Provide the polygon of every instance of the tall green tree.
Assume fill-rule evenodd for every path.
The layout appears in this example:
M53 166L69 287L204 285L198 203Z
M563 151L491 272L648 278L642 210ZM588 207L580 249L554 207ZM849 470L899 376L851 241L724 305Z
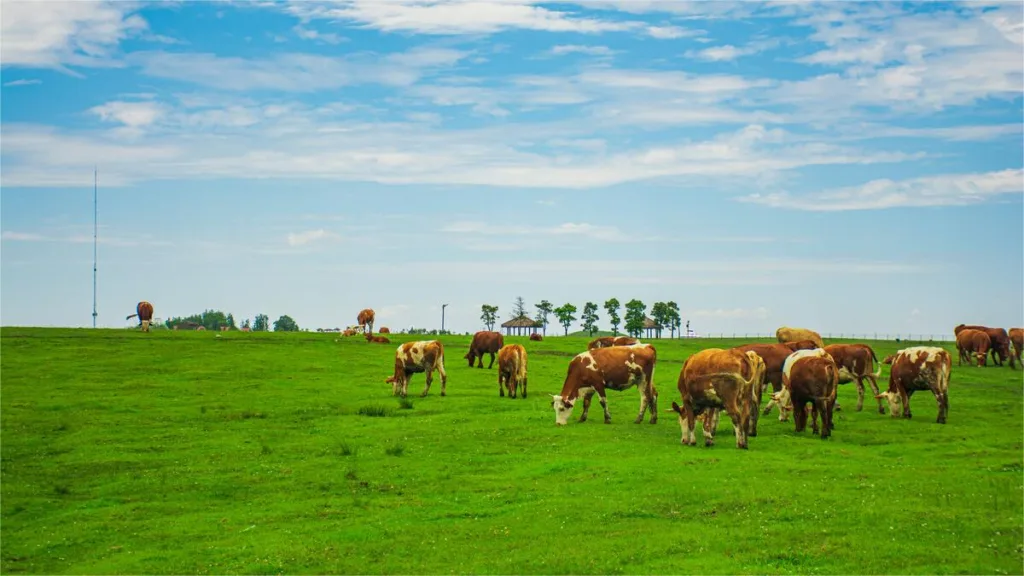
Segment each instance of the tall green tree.
M651 308L651 318L660 326L657 330L657 338L661 338L661 329L669 325L670 312L666 303L662 302L655 302Z
M299 327L295 321L289 315L283 315L273 323L274 332L293 331L299 331Z
M554 312L559 321L563 326L565 331L565 335L567 335L569 326L576 320L575 314L577 310L575 306L569 303L567 303L555 309Z
M615 298L611 298L604 303L604 308L608 313L609 317L609 321L613 328L613 334L617 336L618 334L618 327L621 320L618 314L618 310L620 306L619 301Z
M264 314L258 314L255 318L252 329L253 332L265 331L269 331L269 317Z
M537 311L535 320L541 323L544 335L546 336L546 327L548 323L548 317L553 311L553 306L548 300L542 300L541 302L534 305Z
M625 328L628 334L635 337L640 337L642 333L646 307L643 302L636 299L632 299L624 305L626 310L625 317Z
M525 300L519 295L514 302L512 314L513 314L512 318L518 318L524 316L528 317L527 310L525 304Z
M492 330L496 321L499 308L495 306L484 304L481 309L482 311L481 319L489 331Z
M675 332L680 329L681 321L680 311L678 305L673 300L666 303L668 315L668 326L671 331L671 336L675 338Z
M247 319L243 322L242 327L243 329L247 329L251 330L251 324L250 319Z
M596 322L599 318L597 314L598 307L595 303L587 302L584 307L581 319L583 322L582 328L592 337L598 328Z
M233 330L237 329L236 323L233 314L229 313L226 318L226 323L229 328Z

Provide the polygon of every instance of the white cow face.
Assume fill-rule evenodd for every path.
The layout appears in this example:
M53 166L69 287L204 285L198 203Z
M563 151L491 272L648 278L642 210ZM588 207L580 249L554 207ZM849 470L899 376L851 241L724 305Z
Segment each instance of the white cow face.
M900 395L891 391L887 391L875 396L876 399L884 398L888 403L891 417L896 418L900 417L902 413L902 403Z
M556 425L562 426L566 425L574 407L574 401L563 401L561 395L552 395L552 406L554 407L556 420Z

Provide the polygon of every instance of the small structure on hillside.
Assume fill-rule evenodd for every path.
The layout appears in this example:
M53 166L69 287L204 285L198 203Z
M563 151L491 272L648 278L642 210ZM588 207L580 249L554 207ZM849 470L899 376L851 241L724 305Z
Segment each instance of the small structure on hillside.
M512 335L514 330L516 335L529 335L533 329L539 329L544 326L540 323L524 315L504 322L501 326L505 330L505 335Z
M646 338L650 338L653 331L656 335L653 337L657 338L661 338L661 332L664 327L651 318L645 316L643 323L643 329L646 333Z

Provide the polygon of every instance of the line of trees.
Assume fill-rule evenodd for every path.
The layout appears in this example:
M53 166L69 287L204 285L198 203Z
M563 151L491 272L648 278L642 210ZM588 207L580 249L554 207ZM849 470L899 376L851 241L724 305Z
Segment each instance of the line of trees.
M553 315L563 328L565 336L574 322L580 319L582 329L591 336L599 330L598 322L600 318L598 314L600 309L596 303L585 302L580 318L576 317L577 307L569 302L557 307L545 299L534 305L536 312L534 320L541 325L545 336L549 317ZM623 325L626 333L635 337L641 336L644 328L644 321L648 314L646 305L638 299L632 299L624 305L625 314L621 318L619 314L621 305L618 299L612 298L604 302L603 307L614 334L619 335L619 326ZM669 329L672 338L681 327L682 321L678 304L672 300L667 302L656 302L651 306L649 316L664 329ZM499 306L484 304L481 309L481 319L488 330L493 330L498 318ZM529 317L523 297L517 297L513 305L510 319ZM657 331L659 338L661 330Z
M208 330L217 331L226 326L233 330L241 328L253 331L269 331L271 327L269 317L264 314L259 314L251 321L245 318L240 327L236 325L236 321L232 314L216 310L206 310L201 313L180 317L172 317L164 321L164 325L169 329L173 329L177 326L182 326L190 328L201 326ZM299 331L299 327L293 318L287 315L283 315L272 323L273 331Z

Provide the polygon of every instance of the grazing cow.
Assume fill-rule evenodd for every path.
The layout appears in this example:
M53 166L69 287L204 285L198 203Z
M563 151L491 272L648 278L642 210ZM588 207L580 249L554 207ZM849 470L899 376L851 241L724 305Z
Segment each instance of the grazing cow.
M356 335L357 333L355 330L351 329L345 329L342 334L344 337L348 337Z
M410 377L413 373L426 372L426 386L420 397L426 396L433 380L433 371L437 370L441 378L441 396L446 396L446 384L447 378L444 365L444 351L443 344L437 340L405 342L397 348L395 357L394 374L386 379L386 383L392 384L394 395L406 396Z
M1022 349L1024 349L1024 328L1011 328L1008 334L1014 349L1014 355L1018 364L1021 364L1024 368L1024 363L1022 363Z
M856 411L862 411L865 396L864 379L868 380L874 395L879 394L877 379L882 373L881 363L878 363L877 371L873 372L874 363L879 361L873 349L865 344L832 344L823 348L833 359L839 371L839 385L855 381L858 394L858 401ZM879 413L884 415L885 411L881 400L877 400Z
M498 353L498 363L499 367L498 374L499 396L504 397L506 387L510 398L517 398L517 388L521 383L522 389L522 398L527 398L527 354L525 348L518 344L511 344L502 347Z
M681 443L685 445L696 445L695 423L697 417L706 411L703 429L705 446L712 446L721 410L725 410L732 420L736 437L737 448L748 449L748 436L756 436L760 397L765 378L766 366L760 355L753 351L725 350L711 347L694 354L685 361L681 370L677 386L682 398L682 408L674 401L671 409L677 413L682 432Z
M783 326L777 329L776 335L777 339L780 343L791 342L805 340L812 340L818 348L823 348L824 345L820 335L816 332L812 330L801 328L795 328Z
M1005 359L1009 358L1010 367L1015 368L1015 359L1010 350L1010 338L1005 329L1001 328L993 328L977 325L967 325L961 324L954 328L954 334L959 335L960 331L967 329L972 329L984 331L990 336L990 350L993 361L1000 367Z
M495 357L498 351L504 346L502 333L495 331L479 331L474 334L468 353L464 356L468 361L469 367L473 367L474 362L478 360L477 368L483 368L483 357L485 353L490 353L490 362L488 369L492 368L495 361Z
M388 327L384 326L381 326L378 332L380 334L390 334L390 331Z
M126 317L126 321L134 317L138 317L143 332L149 332L149 329L153 314L153 305L147 301L140 301L137 305L137 312Z
M657 393L653 380L653 374L657 359L656 349L647 343L631 346L616 346L591 350L578 354L570 361L561 394L552 396L552 405L555 411L556 425L565 425L578 398L583 395L583 412L578 422L586 421L592 397L596 391L604 412L604 420L607 425L611 422L611 416L607 406L606 389L623 391L635 385L640 393L640 408L635 423L642 422L645 411L650 409L650 424L657 423Z
M241 329L242 332L251 332L251 328L248 326L243 326Z
M374 336L368 333L365 336L367 343L379 343L386 344L391 342L387 337L381 336Z
M639 341L635 338L624 336L612 337L614 336L608 336L604 337L600 337L593 340L588 344L588 350L598 349L615 346L631 346L639 343Z
M773 392L778 392L782 390L782 373L783 365L787 357L795 351L803 349L813 349L817 346L810 340L774 344L768 343L754 343L732 348L741 352L753 351L761 357L766 367L765 382L772 385ZM771 399L761 415L768 415L775 404L775 399ZM784 421L785 414L780 410L780 421ZM760 407L761 399L760 394L757 402Z
M229 326L221 326L220 325L219 330L223 332L230 331L231 327Z
M941 347L918 346L904 349L883 359L883 363L891 365L889 387L887 391L878 395L879 398L886 398L890 408L890 415L894 418L902 417L911 418L910 397L916 390L930 390L936 398L938 409L937 423L946 424L948 408L948 388L951 371L951 355Z
M781 410L793 411L796 432L801 432L806 428L808 413L813 415L812 431L819 434L818 419L819 414L821 418L820 438L824 439L829 437L833 428L833 412L836 399L839 376L839 369L831 355L822 348L812 350L800 350L790 355L785 362L783 372L783 390L773 395L779 404ZM809 402L810 410L806 409Z
M373 325L375 317L375 313L373 309L368 308L360 311L357 317L357 323L366 333L373 334Z
M987 357L992 344L990 336L986 332L979 330L966 328L959 331L956 335L956 344L958 351L958 365L962 365L965 358L969 366L971 363L971 355L973 354L979 367L987 365Z
M195 328L196 331L206 331L206 330L205 326L201 325L200 325Z
M529 338L532 341L542 341L543 339L542 335L538 333L534 332L533 334L532 332Z

